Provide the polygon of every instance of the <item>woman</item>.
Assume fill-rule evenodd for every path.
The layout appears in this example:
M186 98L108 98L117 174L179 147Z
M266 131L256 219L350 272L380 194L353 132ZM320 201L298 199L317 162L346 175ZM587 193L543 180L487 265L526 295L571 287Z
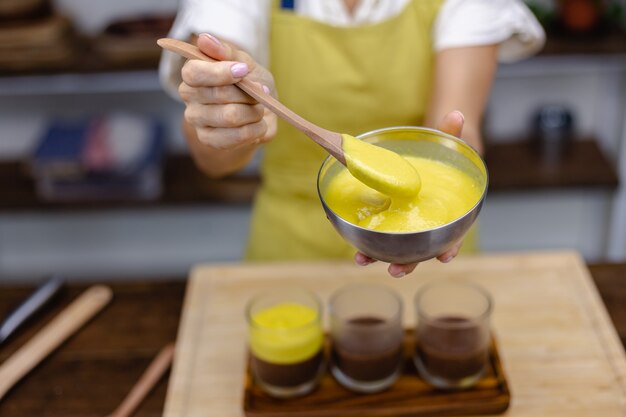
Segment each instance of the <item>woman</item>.
M235 87L234 83L245 77L260 83L289 107L307 119L328 129L355 135L378 128L401 125L420 125L431 126L462 138L479 151L482 147L479 126L499 59L514 60L531 54L540 48L544 39L543 31L527 8L519 0L254 0L213 0L204 2L188 0L183 4L171 33L173 37L194 40L202 51L220 62L181 61L165 53L160 71L167 89L177 89L186 106L183 126L195 163L209 176L220 177L237 171L248 163L258 149L263 148L262 185L255 199L247 256L251 260L339 258L351 256L355 251L339 237L325 217L316 193L316 175L325 154L321 148ZM401 277L413 270L417 264L388 266L391 276ZM460 243L437 258L446 263L457 256ZM357 252L355 259L361 266L375 261Z

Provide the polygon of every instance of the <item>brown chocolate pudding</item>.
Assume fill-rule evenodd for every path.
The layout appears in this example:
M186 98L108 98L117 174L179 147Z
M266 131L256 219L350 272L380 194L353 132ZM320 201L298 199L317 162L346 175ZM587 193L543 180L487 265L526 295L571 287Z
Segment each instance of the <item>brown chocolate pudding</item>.
M319 372L323 362L323 351L321 350L314 356L306 361L290 364L275 364L264 361L251 354L251 366L255 374L267 384L278 387L296 387L314 380Z
M402 335L397 328L389 324L386 320L374 317L360 317L358 318L350 319L333 342L332 356L335 366L346 376L357 381L368 382L382 380L391 376L398 370L402 362Z
M462 317L452 316L444 316L428 322L419 324L420 328L416 342L416 353L419 367L423 367L423 371L427 372L432 377L450 381L460 380L464 378L475 376L482 372L488 360L488 349L489 339L485 329L478 324Z

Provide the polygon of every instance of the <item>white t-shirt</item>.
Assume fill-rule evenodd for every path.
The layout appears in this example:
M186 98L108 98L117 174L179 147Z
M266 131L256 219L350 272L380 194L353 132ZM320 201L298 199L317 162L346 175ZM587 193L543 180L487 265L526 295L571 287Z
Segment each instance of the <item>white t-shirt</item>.
M499 44L499 61L512 62L529 56L540 50L545 40L544 31L534 16L521 0L445 0L438 13L432 29L433 49L439 51L449 48L495 44ZM268 62L269 30L272 0L181 0L181 7L169 36L185 40L195 33L207 32L238 45L264 66ZM348 13L342 0L294 0L294 13L337 26L352 26L379 22L399 14L410 0L360 0L352 14ZM160 64L160 75L164 86L173 96L177 96L182 60L170 53L164 53Z

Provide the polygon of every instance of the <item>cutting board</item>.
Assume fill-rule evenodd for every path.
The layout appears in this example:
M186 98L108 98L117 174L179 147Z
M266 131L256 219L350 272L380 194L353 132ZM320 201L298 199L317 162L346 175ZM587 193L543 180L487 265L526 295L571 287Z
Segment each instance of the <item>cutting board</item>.
M412 299L418 288L430 281L445 278L460 278L482 285L493 295L495 306L492 325L499 344L499 350L512 397L506 416L609 416L626 416L626 355L582 259L575 252L544 252L538 253L488 255L459 258L447 265L432 261L422 263L415 273L400 280L389 277L383 264L362 267L347 263L285 263L202 265L195 267L191 273L180 325L175 359L165 405L164 417L241 417L246 368L246 326L243 309L251 297L261 291L287 285L298 285L314 291L326 302L333 291L348 283L373 282L390 285L404 297L405 307L404 323L410 328L415 322Z

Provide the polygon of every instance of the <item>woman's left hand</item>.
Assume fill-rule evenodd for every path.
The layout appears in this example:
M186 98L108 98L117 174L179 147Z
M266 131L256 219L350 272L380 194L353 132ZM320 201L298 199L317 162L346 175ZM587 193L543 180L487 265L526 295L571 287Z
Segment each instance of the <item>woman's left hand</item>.
M464 121L464 117L462 113L458 111L452 111L444 116L444 117L437 127L441 131L450 134L456 137L460 137L462 132ZM410 264L390 264L388 270L389 274L396 278L400 278L413 271L419 263L412 263ZM456 257L462 245L463 241L461 240L445 252L437 256L438 260L444 263L449 262ZM360 265L364 266L377 261L360 252L356 252L355 261Z

